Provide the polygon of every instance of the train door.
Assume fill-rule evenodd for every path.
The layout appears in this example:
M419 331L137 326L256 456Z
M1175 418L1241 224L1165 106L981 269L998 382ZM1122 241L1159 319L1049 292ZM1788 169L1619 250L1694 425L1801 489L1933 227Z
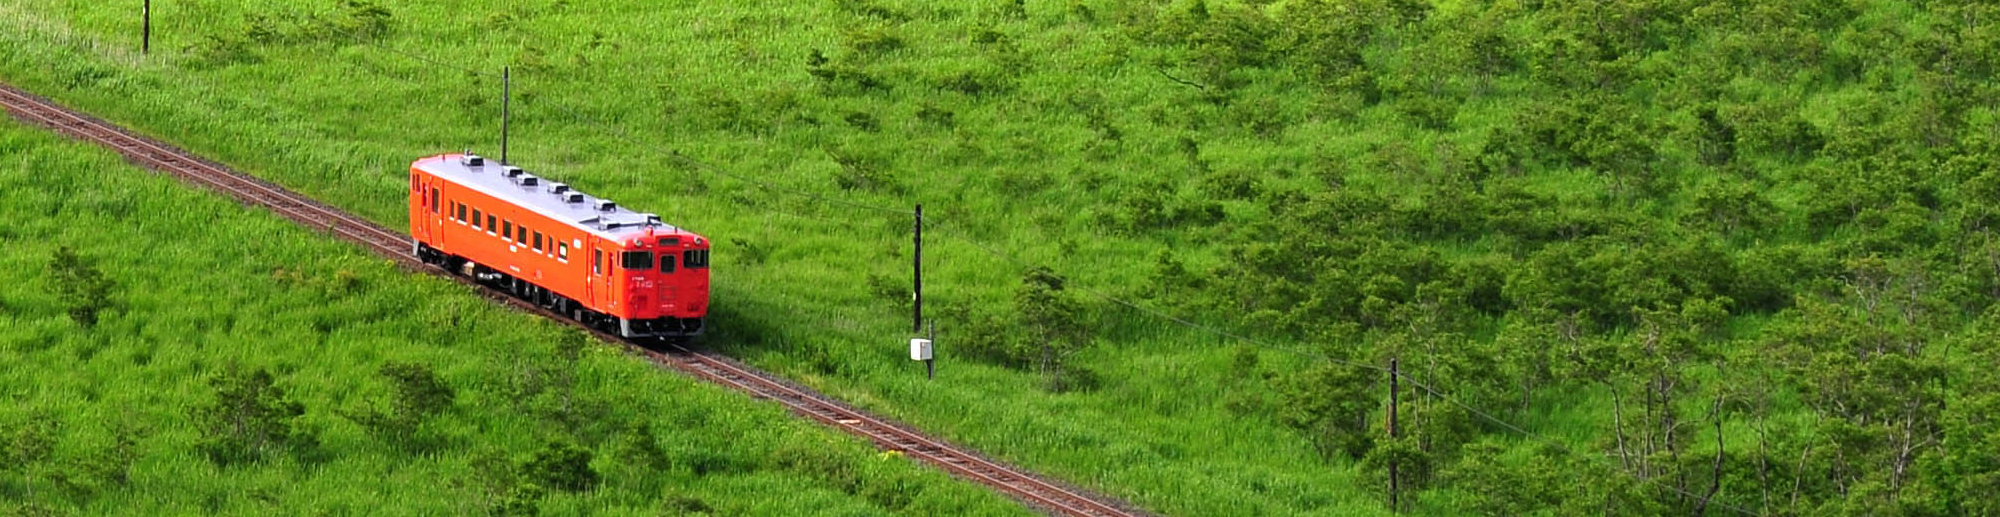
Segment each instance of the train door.
M428 185L428 213L422 215L427 223L429 235L432 242L439 246L448 245L443 239L445 234L443 226L445 220L448 216L445 211L444 204L445 200L443 191L444 183L432 177Z
M608 314L613 312L613 305L617 299L614 280L618 266L618 254L609 248L606 242L592 235L586 242L588 249L591 273L586 289L594 307ZM621 307L618 312L625 312Z
M602 255L598 247L598 239L594 236L590 236L582 241L586 244L577 250L582 254L581 258L585 263L586 278L584 284L584 299L586 304L593 308L600 308L604 306L601 299L597 294L598 290L599 277L603 275Z
M429 226L425 221L426 199L425 186L422 175L412 170L410 178L410 217L412 237L419 241L429 242Z
M603 258L603 274L598 277L598 288L600 295L608 307L617 307L621 313L628 310L621 305L622 297L617 280L620 276L618 271L619 265L619 256L615 246L610 245L611 243L600 242Z
M677 290L677 284L684 275L677 274L683 264L679 264L677 248L662 245L658 249L657 266L660 273L658 285L657 304L661 310L672 313L678 310L677 304L680 300ZM659 242L673 242L663 239Z

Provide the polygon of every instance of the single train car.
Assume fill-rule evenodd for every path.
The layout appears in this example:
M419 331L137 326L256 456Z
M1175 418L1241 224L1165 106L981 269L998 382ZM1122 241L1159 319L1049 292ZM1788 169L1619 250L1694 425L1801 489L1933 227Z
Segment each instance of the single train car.
M528 173L522 169L465 153L440 155L419 159L411 164L410 218L414 252L419 259L503 290L594 327L629 338L673 338L701 334L709 299L709 243L703 236L662 222L656 215L636 212Z

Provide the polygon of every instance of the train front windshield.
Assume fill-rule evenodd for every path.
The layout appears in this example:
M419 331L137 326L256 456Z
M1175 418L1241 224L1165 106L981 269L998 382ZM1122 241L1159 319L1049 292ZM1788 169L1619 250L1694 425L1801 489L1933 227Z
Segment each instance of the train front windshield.
M649 269L653 267L654 261L654 256L652 252L648 251L628 251L623 253L622 258L622 264L625 269Z

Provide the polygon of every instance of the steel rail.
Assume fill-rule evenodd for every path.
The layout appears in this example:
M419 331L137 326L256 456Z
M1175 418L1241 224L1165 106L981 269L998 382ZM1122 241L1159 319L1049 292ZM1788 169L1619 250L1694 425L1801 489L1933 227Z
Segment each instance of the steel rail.
M62 107L17 89L0 84L0 103L24 119L54 128L59 132L82 138L117 150L129 158L155 169L164 171L230 195L244 202L263 206L301 223L323 228L380 251L404 252L411 242L407 237L373 223L255 178L231 171L182 151L134 134L119 127ZM413 261L397 256L404 262Z
M897 451L945 470L955 476L993 488L1041 511L1059 515L1098 517L1145 515L1129 506L986 458L970 450L925 435L908 426L877 417L718 354L670 343L659 350L592 328L524 300L417 260L412 254L413 241L406 235L291 191L7 85L0 85L0 105L24 120L115 149L128 159L226 194L244 203L265 207L307 227L324 229L411 269L449 278L474 287L486 297L581 329L662 366L760 398L773 400L802 416L867 439L883 449Z
M895 450L922 459L963 477L1004 490L1037 505L1064 515L1103 516L1138 515L1133 512L1081 492L992 461L966 450L926 436L900 424L891 423L787 383L776 377L739 364L728 358L673 345L678 354L668 354L649 350L645 352L659 361L712 381L776 401L805 416L868 438L886 450Z

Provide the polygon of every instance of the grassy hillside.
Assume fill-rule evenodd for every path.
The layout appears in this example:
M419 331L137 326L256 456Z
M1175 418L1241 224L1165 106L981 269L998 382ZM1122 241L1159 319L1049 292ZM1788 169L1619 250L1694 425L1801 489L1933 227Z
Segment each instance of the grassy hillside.
M1382 512L1391 458L1414 511L1438 513L1983 513L1994 477L1990 346L2000 274L1992 231L2000 186L1996 10L1979 2L1831 0L1752 4L1695 0L1572 2L1342 0L1131 2L1125 0L945 3L875 0L786 3L491 1L375 3L354 1L174 2L159 6L156 54L133 54L134 13L79 0L0 0L0 75L165 136L389 223L400 220L400 167L414 156L470 146L492 153L497 68L516 69L516 162L711 235L717 246L717 347L998 454L1178 514ZM940 321L941 381L925 383L897 346L907 330L907 206L921 201L935 220L926 295ZM1402 438L1383 436L1388 358L1404 365ZM1255 344L1191 330L1091 293L1254 336ZM677 162L674 150L717 168Z
M600 513L744 515L1026 514L1016 503L789 416L778 408L656 369L577 333L490 303L458 284L409 274L358 249L123 163L109 152L5 120L0 125L0 278L0 433L0 515L333 514L571 514Z

